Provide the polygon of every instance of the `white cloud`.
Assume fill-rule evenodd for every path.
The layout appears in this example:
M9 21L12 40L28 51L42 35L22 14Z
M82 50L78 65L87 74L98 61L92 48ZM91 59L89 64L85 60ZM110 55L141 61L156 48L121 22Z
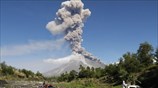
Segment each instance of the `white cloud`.
M69 62L71 59L75 58L75 55L70 55L62 58L54 59L52 58L42 60L46 63L55 64L61 64Z
M17 45L7 46L1 47L1 54L2 58L4 56L16 56L29 54L34 53L38 51L49 50L59 50L64 43L65 42L64 39L60 39L55 41L50 40L40 41L32 41L27 44L21 45Z
M41 60L35 60L34 57L31 61L27 60L28 61L20 61L22 62L17 61L13 62L9 61L11 62L7 62L7 64L19 69L25 69L30 70L34 72L35 72L39 71L43 73L48 71L52 69L53 68L54 68L56 67L52 64L44 63L43 60L39 59Z
M71 61L80 61L87 65L88 65L85 60L83 56L79 54L75 53L72 53L71 55L61 58L54 59L52 58L45 59L43 60L45 63L57 65L59 66L63 64L67 63Z

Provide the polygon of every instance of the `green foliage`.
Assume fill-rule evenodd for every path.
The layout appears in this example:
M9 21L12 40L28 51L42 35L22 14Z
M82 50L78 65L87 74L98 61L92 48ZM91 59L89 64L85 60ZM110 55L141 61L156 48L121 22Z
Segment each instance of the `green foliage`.
M80 71L78 75L79 78L86 78L88 76L88 72L85 68L85 66L84 68L81 64L80 67Z
M100 68L96 68L94 74L96 75L93 77L98 78L99 78L103 76L104 74L104 69Z
M41 73L38 71L37 70L36 76L41 76L42 77L43 76L42 73Z
M121 68L120 68L118 72L120 80L121 78L122 80L120 81L124 80L127 80L128 79L127 76L128 78L128 73L125 69Z
M74 70L70 71L70 72L68 76L68 82L69 82L77 78L78 73Z
M138 59L140 62L144 67L147 66L151 65L153 62L153 54L152 56L153 49L152 45L151 45L147 42L143 42L145 43L141 43L137 52L138 58Z
M137 52L138 53L132 53L128 52L123 55L119 61L119 63L111 64L105 66L105 68L95 68L85 67L81 65L80 66L79 70L81 70L78 73L74 71L69 72L71 73L62 74L59 78L60 80L58 81L66 81L70 82L74 80L83 79L88 79L93 78L98 79L102 82L106 83L110 83L112 85L118 85L122 84L122 81L125 80L129 83L134 84L141 84L143 87L144 88L149 88L152 86L152 88L156 88L155 87L153 83L156 82L158 75L157 76L158 70L158 66L154 66L157 64L153 64L154 55L157 59L158 55L158 47L154 54L151 52L153 52L153 48L149 43L145 42L143 43L141 43ZM94 86L92 83L91 85L89 81L85 81L88 82L85 84L88 84L83 86L85 87ZM144 87L147 85L149 87ZM157 86L158 82L157 84L155 84ZM146 69L147 68L149 69Z
M2 62L1 65L1 71L3 75L13 75L14 73L13 69L15 69L13 67L9 66L6 65L5 62Z
M95 69L93 68L88 67L86 68L82 66L79 67L83 69L80 69L80 71L78 75L78 78L91 78L95 76L93 74L95 73Z
M29 70L23 69L22 70L14 68L14 67L6 65L6 64L7 63L4 62L0 63L0 79L5 79L12 80L16 79L17 80L23 78L25 78L29 80L39 80L39 79L43 80L44 79L43 75L39 72L36 73L36 74Z
M141 83L139 84L144 88L157 88L158 86L158 65L155 65L151 66L145 69L138 78Z
M138 60L137 59L136 54L132 54L128 52L127 53L123 55L124 61L122 65L124 65L122 67L129 73L137 72L141 69L138 68L140 64ZM120 65L121 65L121 64L120 63Z
M67 73L62 73L60 77L57 78L58 82L64 81L68 81L68 76L70 75L66 72Z
M30 78L34 76L35 75L32 71L24 69L20 70L25 74L27 78L31 77Z
M73 70L68 73L67 72L62 74L58 77L58 80L59 82L64 81L68 81L69 82L75 79L84 78L101 78L99 77L103 76L103 71L105 71L101 68L95 68L94 70L94 67L90 68L91 67L86 67L86 68L81 65L80 66L80 70L81 71L77 72L74 70Z
M105 83L102 83L98 80L100 79L90 78L84 78L82 79L74 80L70 82L63 82L52 84L58 87L56 88L122 88L122 86L121 85L115 86L113 86L109 84Z
M109 64L111 65L107 65L104 69L105 75L106 77L105 82L112 83L116 82L116 78L117 80L119 76L118 75L118 65L116 64Z

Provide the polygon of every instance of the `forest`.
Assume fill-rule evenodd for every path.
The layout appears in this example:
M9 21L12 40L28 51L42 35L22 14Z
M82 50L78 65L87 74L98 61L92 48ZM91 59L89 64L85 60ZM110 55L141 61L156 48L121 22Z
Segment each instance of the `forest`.
M158 86L158 48L154 50L154 48L147 42L143 42L145 43L141 43L137 51L138 52L132 53L134 52L128 52L122 55L122 57L120 58L118 63L110 64L105 66L105 68L94 68L86 67L86 68L80 65L80 70L81 71L77 72L74 70L73 70L68 73L67 72L60 75L62 76L58 77L57 76L57 81L60 82L67 81L65 82L70 82L74 80L83 79L85 78L88 79L92 78L99 79L100 82L104 83L108 83L113 85L113 86L117 85L121 85L123 80L124 80L129 84L135 84L139 85L143 88L157 88Z

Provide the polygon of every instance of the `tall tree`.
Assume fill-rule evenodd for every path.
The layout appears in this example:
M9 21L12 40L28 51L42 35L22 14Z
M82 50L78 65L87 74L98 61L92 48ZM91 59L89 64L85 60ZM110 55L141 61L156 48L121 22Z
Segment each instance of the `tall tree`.
M151 45L147 42L143 42L145 43L141 43L137 52L138 57L138 61L139 60L142 65L143 63L143 66L148 66L152 64L153 62L153 54L152 56L153 49L152 45Z
M128 52L127 53L123 55L124 61L123 66L126 70L128 73L138 72L139 70L139 64L140 64L138 60L137 61L137 57L136 54L132 54Z
M13 67L9 66L7 66L5 62L2 62L1 64L2 74L5 75L13 75L14 73L13 69L15 69Z
M75 70L74 70L70 71L70 72L68 76L68 82L72 81L72 80L76 79L76 78L78 74Z
M113 83L117 81L119 76L118 73L119 75L118 66L117 64L111 64L106 66L105 66L104 70L106 77L107 77L106 82Z

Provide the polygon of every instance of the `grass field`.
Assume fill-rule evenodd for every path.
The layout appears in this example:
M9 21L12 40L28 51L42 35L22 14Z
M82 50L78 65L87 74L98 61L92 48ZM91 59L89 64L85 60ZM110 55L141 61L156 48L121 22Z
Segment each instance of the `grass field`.
M66 82L54 83L53 85L58 87L61 88L122 88L122 86L120 85L116 86L112 86L112 85L106 83L102 83L95 79L85 79L83 80L77 80L70 82Z

